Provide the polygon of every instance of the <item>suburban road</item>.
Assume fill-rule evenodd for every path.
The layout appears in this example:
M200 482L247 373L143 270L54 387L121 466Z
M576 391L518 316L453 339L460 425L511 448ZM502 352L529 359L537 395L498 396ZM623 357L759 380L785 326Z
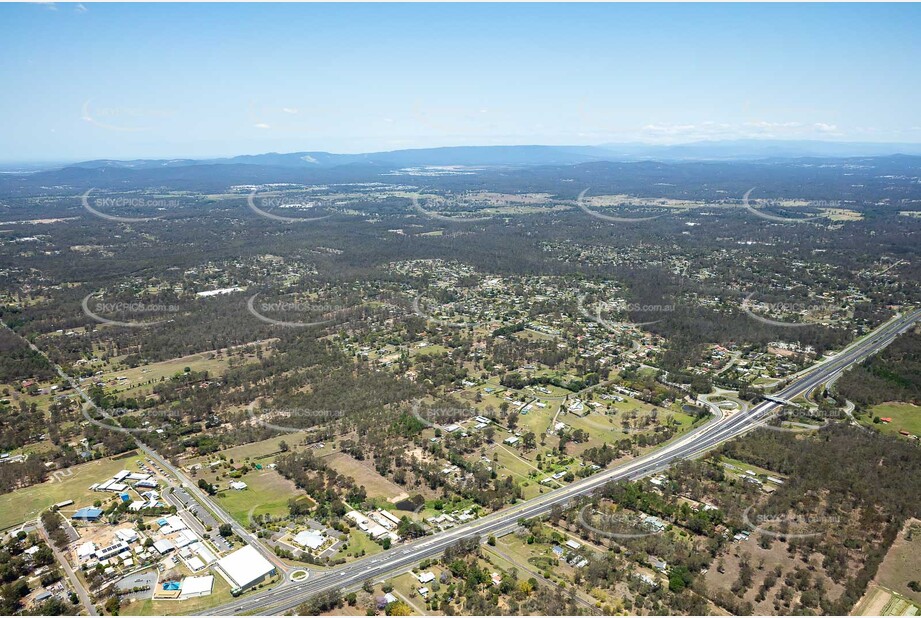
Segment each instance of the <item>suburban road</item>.
M92 602L90 596L80 580L73 570L64 554L55 546L43 525L40 516L36 521L36 527L47 544L51 549L56 559L63 569L75 592L78 598L84 606L90 616L99 616L96 608Z
M724 442L762 425L779 403L765 401L749 409L713 420L681 437L644 456L456 528L395 547L382 554L361 559L331 571L312 571L307 579L296 583L289 580L269 590L259 591L208 611L213 615L254 614L281 614L291 610L318 593L332 589L356 589L366 580L376 581L410 570L419 561L434 557L460 539L472 536L503 535L515 529L519 520L546 514L555 505L565 505L574 498L588 494L611 481L634 480L662 471L678 460L697 457ZM848 367L885 347L899 334L911 327L921 316L921 308L892 319L868 335L796 376L773 396L783 399L791 400L836 377Z
M62 379L68 382L85 403L82 407L83 416L88 422L103 428L131 435L138 448L147 457L155 462L165 471L172 475L182 487L204 507L210 511L220 523L230 524L234 533L249 544L255 547L264 557L272 562L281 573L285 573L290 569L274 553L263 545L256 536L235 520L181 471L151 447L140 440L138 431L130 431L117 426L117 421L103 409L98 407L82 387L80 383L68 374L42 350L10 328L5 322L0 321L0 326L7 329L45 359ZM90 416L87 408L92 408L109 421L113 424L104 423Z

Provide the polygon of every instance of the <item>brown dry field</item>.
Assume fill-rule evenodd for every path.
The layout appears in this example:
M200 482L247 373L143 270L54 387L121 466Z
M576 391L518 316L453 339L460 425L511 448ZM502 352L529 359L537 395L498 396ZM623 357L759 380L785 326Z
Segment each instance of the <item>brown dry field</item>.
M743 595L744 600L749 601L753 604L756 615L773 615L783 612L785 608L774 610L774 597L783 583L783 577L768 591L764 601L756 603L755 599L765 576L778 565L782 567L784 575L797 567L808 568L808 564L802 560L798 554L791 559L787 550L787 543L776 539L769 550L762 549L753 536L750 540L732 544L728 550L716 558L705 576L706 587L711 590L719 589L729 592L738 575L740 562L739 556L746 551L751 557L750 562L755 568L752 587ZM844 591L842 586L824 578L829 597L835 599ZM814 573L824 576L825 572L821 567L822 556L816 554L810 558L814 568ZM720 574L716 568L721 557L725 563L725 572ZM763 558L765 567L758 571L757 566ZM793 602L799 599L796 595Z
M336 452L323 458L326 463L340 474L351 476L359 486L364 486L368 496L372 498L383 498L390 500L404 493L405 489L380 475L371 466L368 462L362 462L358 461L346 453Z
M900 532L879 568L873 582L892 590L916 603L921 604L921 593L912 591L908 586L908 582L914 580L921 581L921 521L910 518Z

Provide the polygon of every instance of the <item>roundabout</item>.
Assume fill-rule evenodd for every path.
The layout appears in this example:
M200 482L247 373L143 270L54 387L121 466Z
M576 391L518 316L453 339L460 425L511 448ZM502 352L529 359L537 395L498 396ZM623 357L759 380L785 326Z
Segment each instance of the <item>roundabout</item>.
M288 578L291 582L295 583L299 583L307 580L309 576L309 572L305 569L297 569L289 573Z

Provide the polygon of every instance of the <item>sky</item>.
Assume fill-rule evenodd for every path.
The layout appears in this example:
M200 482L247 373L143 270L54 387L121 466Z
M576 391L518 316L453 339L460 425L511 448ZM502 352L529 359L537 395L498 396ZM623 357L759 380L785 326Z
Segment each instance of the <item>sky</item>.
M450 145L660 143L749 138L921 143L921 5L659 4L81 4L0 4L0 162L23 162L219 156L296 151L361 152Z

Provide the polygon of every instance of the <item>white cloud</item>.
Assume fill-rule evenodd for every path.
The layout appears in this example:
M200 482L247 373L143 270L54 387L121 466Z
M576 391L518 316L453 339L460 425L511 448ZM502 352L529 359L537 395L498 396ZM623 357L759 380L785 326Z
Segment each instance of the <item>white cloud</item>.
M754 120L738 123L728 123L709 121L698 123L651 123L642 127L639 138L670 142L693 140L742 139L814 139L820 137L839 137L845 135L836 124L821 122Z
M642 129L642 134L646 137L665 139L674 138L685 140L704 140L731 137L734 130L731 124L708 121L697 124L676 124L658 123L645 125Z
M271 126L265 123L257 123L253 126L256 128L263 129L269 129L270 127Z
M744 123L744 126L748 126L761 129L796 128L801 127L803 123L797 122L780 122L758 121Z

